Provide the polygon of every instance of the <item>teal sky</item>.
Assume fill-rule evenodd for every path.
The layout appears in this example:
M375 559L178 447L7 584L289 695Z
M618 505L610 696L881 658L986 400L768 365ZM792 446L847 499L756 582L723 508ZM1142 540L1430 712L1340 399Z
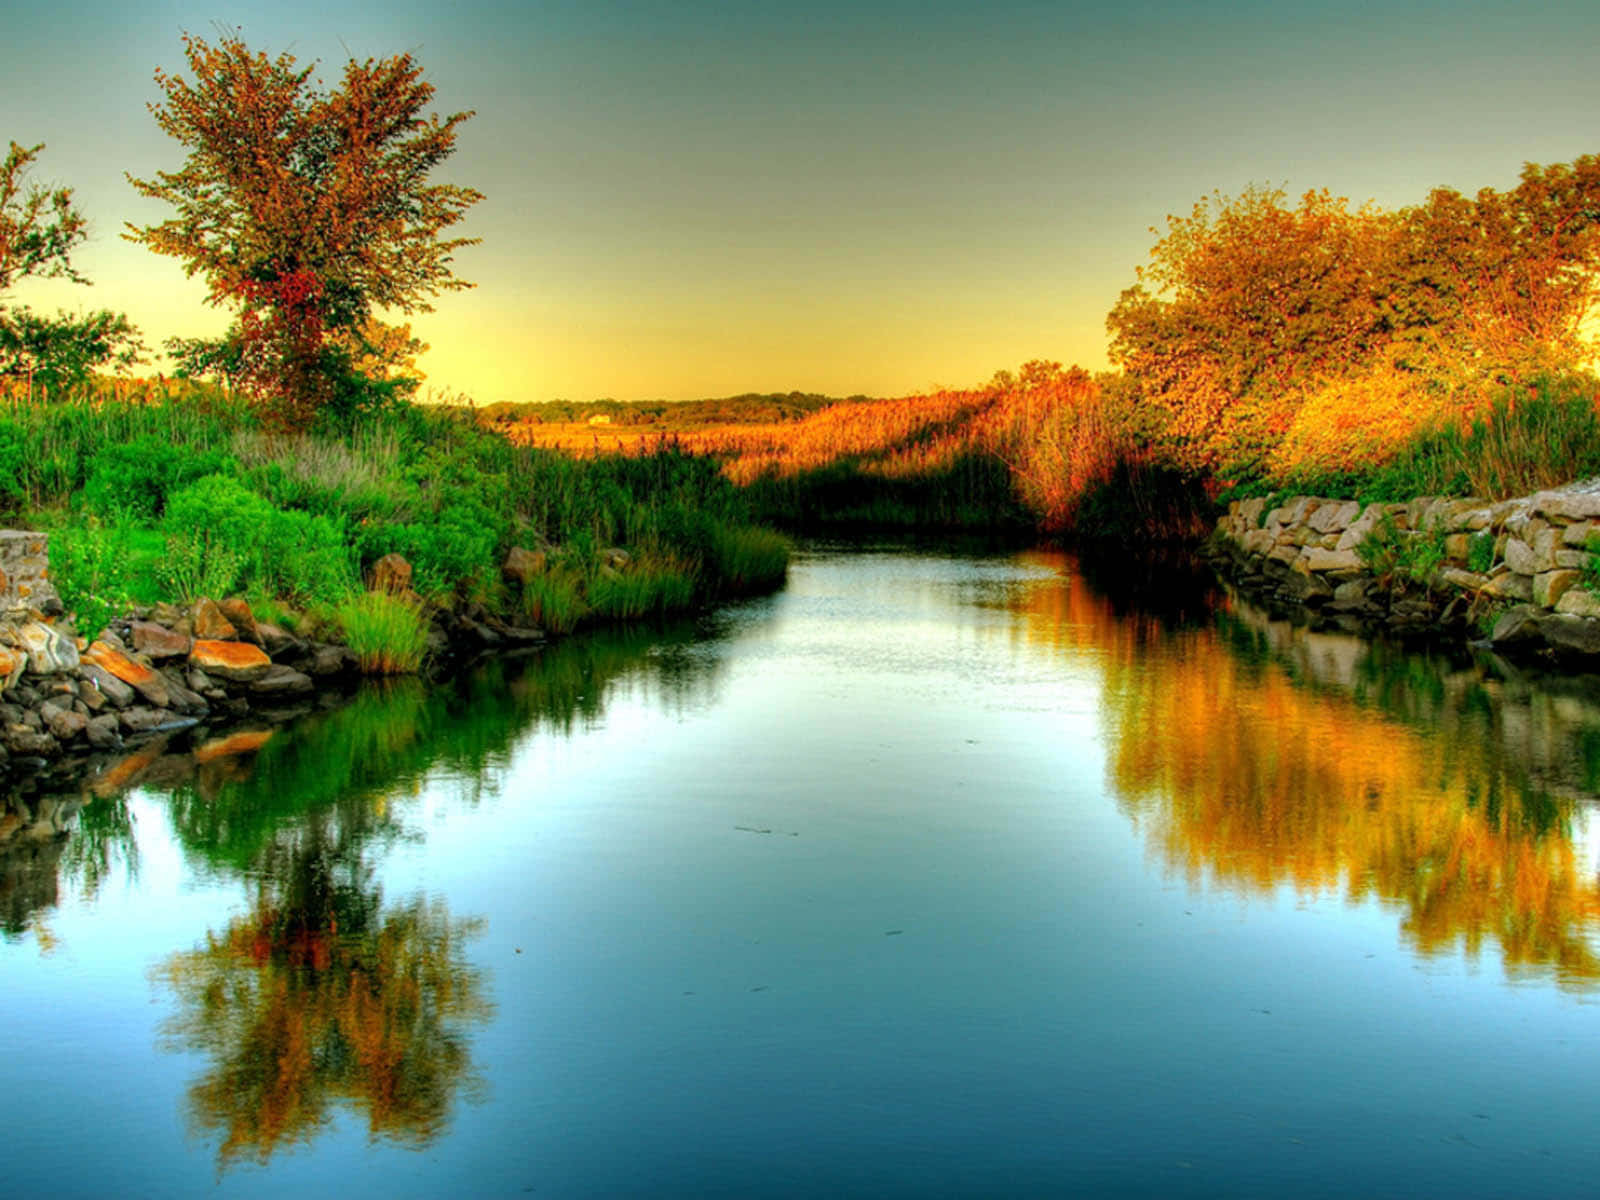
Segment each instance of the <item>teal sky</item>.
M179 34L239 25L252 47L319 60L331 80L346 57L415 52L436 87L439 110L476 109L441 177L485 192L465 231L484 240L458 257L458 273L479 286L447 297L416 328L433 349L422 362L434 391L492 400L687 398L759 389L898 394L935 385L967 386L1032 357L1105 365L1104 316L1155 240L1149 229L1215 188L1233 194L1252 182L1332 191L1392 207L1420 200L1433 185L1509 187L1525 161L1557 162L1600 151L1600 5L1591 3L1248 3L962 4L424 3L132 4L71 0L45 5L0 0L0 139L47 143L39 178L74 186L94 236L76 258L96 287L24 284L10 298L45 306L125 309L152 342L225 325L176 263L119 240L122 223L161 220L163 207L135 196L123 176L178 166L182 154L149 117L155 67L182 68Z

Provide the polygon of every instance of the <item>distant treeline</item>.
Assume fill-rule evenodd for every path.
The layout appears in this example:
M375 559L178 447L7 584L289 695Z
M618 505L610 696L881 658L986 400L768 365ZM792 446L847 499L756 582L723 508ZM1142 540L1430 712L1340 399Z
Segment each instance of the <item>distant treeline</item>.
M622 401L606 398L590 401L555 400L543 402L490 404L477 410L483 419L498 423L582 423L598 417L614 424L630 426L668 426L679 428L725 424L766 424L795 420L836 404L866 402L870 398L861 394L843 398L796 391L788 393L746 393L735 396L684 401Z

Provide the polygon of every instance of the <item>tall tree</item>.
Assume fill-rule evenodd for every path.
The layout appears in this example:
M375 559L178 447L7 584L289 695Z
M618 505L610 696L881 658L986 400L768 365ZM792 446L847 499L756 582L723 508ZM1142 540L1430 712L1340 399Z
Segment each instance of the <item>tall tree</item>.
M273 58L251 51L236 32L213 44L187 34L182 40L192 80L159 69L154 76L166 99L151 108L160 127L189 150L183 169L129 181L143 194L173 204L177 215L156 225L128 227L128 238L183 261L187 274L205 277L211 303L233 308L240 318L229 339L237 350L238 377L282 424L304 428L324 409L357 403L363 394L356 359L382 348L362 337L381 308L408 314L429 311L438 293L472 286L453 275L453 252L479 239L443 236L483 196L471 188L428 182L430 173L454 151L457 127L473 113L424 114L436 91L411 55L346 62L340 87L324 91L289 53Z
M87 222L75 206L71 188L41 186L28 178L44 144L25 147L13 141L0 166L0 297L24 278L64 278L84 286L91 282L72 265L71 254L88 236ZM124 315L104 310L75 317L62 312L52 319L21 305L0 306L0 376L24 376L54 389L82 380L96 367L112 361L132 365L141 350L137 334Z

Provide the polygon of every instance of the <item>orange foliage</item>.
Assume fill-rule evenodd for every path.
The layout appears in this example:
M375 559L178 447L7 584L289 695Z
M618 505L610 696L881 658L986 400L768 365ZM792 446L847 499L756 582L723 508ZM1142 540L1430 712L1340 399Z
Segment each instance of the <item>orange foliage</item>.
M764 478L784 479L837 466L891 480L940 475L974 455L1002 461L1012 474L1019 497L1048 530L1069 528L1076 503L1090 490L1108 481L1118 460L1135 454L1125 413L1105 401L1097 384L1084 369L1038 360L1025 364L1017 377L1002 371L984 388L943 390L893 399L836 403L799 420L774 423L732 424L677 430L621 425L493 421L492 425L516 444L583 454L640 452L664 443L723 458L727 476L743 486Z
M1399 906L1405 936L1424 956L1496 945L1508 971L1550 971L1564 986L1589 987L1600 981L1600 880L1581 869L1571 833L1577 804L1541 793L1528 771L1527 746L1502 747L1476 723L1482 716L1453 675L1441 701L1427 686L1416 690L1424 732L1340 693L1346 687L1365 689L1382 669L1369 646L1354 638L1269 625L1250 609L1239 610L1240 633L1275 648L1270 662L1238 654L1212 627L1170 635L1150 620L1131 621L1077 579L1032 587L1015 601L1031 636L1047 643L1090 651L1101 666L1111 754L1110 779L1128 816L1144 830L1155 853L1191 880L1248 893L1272 893L1282 886ZM1161 653L1146 652L1152 637L1168 640ZM1564 759L1559 743L1540 758ZM1548 733L1557 734L1559 722L1543 720Z

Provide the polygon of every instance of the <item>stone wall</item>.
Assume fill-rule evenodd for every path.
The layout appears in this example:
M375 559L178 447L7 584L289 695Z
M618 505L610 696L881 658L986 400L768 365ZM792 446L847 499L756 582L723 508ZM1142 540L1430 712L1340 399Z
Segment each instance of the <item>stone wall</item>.
M29 608L46 612L59 611L59 599L49 576L48 535L42 532L9 530L0 530L0 617L26 613Z
M1583 587L1590 534L1600 532L1600 479L1494 504L1480 499L1422 498L1403 504L1368 503L1299 496L1269 509L1264 498L1233 503L1219 522L1212 544L1225 573L1253 593L1301 608L1314 618L1348 627L1375 624L1407 632L1458 630L1535 648L1600 655L1600 596Z

